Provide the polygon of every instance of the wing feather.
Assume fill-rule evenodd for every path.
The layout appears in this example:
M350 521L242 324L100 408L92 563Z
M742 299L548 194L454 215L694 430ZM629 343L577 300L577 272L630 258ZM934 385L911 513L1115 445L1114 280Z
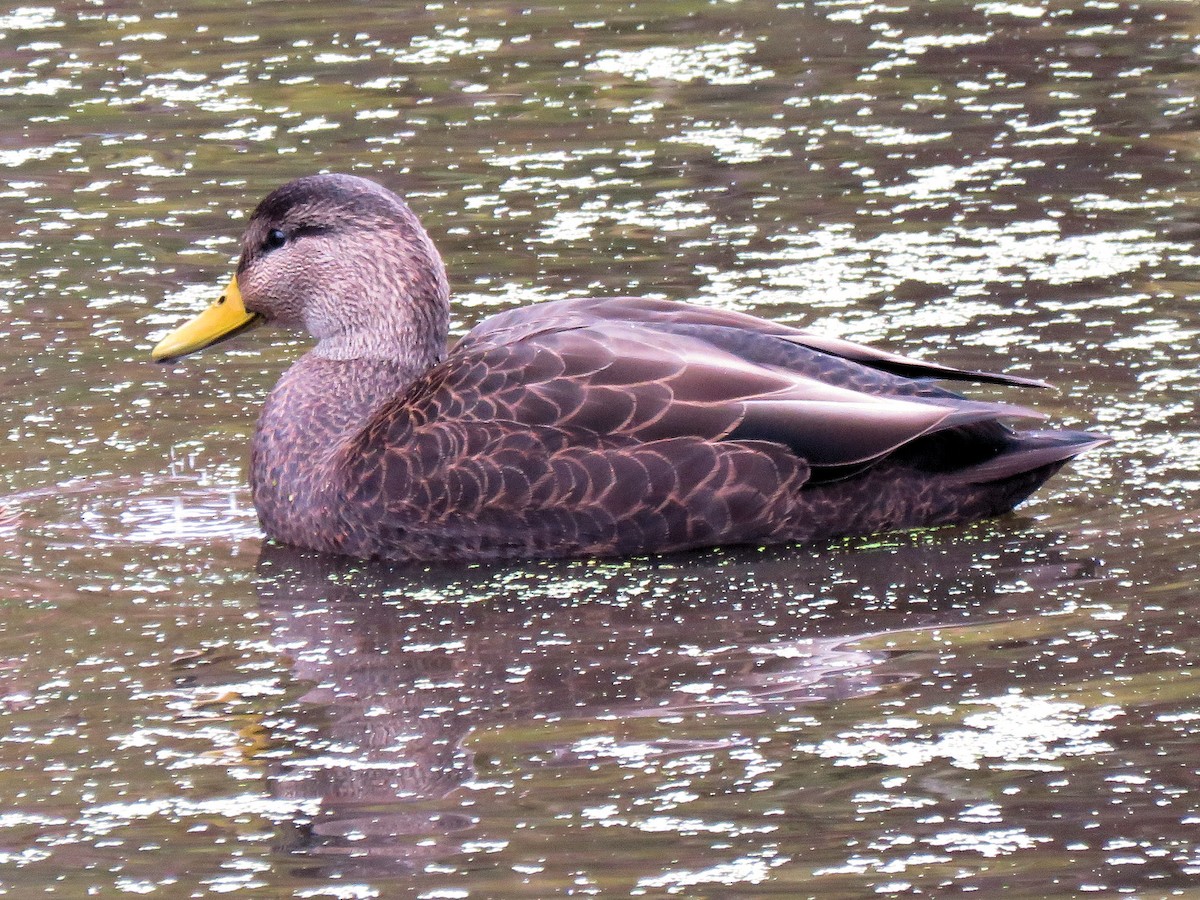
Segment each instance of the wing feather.
M1026 387L1049 388L1046 382L1012 375L962 369L930 361L915 359L836 337L817 334L735 311L716 309L653 299L625 297L621 298L594 298L560 301L512 310L490 318L464 339L464 343L502 342L535 335L540 331L555 331L567 328L587 328L603 322L637 323L651 331L670 334L724 331L729 342L746 346L756 338L771 338L775 344L786 343L904 379L948 379ZM759 342L760 349L769 342Z
M972 401L928 383L930 376L1026 383L912 360L735 313L646 300L561 301L514 311L487 320L465 337L445 359L376 413L342 456L350 492L365 519L347 527L373 535L385 545L412 547L414 555L560 555L568 545L578 552L621 552L651 545L662 550L773 534L794 513L799 489L817 469L825 480L871 465L923 437L952 429L957 439L996 442L1004 418L1038 416L1022 407Z
M979 374L922 363L836 339L825 339L738 313L622 297L616 300L563 301L511 311L486 321L469 334L443 363L377 416L383 421L415 416L418 421L505 421L528 427L566 428L572 432L655 442L683 436L708 441L758 440L784 444L811 466L835 468L869 463L930 432L1011 417L1040 418L1034 411L1006 404L980 403L885 369L891 366L969 378Z

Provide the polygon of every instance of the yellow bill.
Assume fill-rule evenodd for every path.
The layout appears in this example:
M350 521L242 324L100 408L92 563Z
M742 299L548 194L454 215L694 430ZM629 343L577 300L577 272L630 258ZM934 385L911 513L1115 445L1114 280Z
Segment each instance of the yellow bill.
M250 328L260 320L260 316L245 309L235 275L221 296L200 314L166 336L153 348L151 356L155 362L168 362L233 337Z

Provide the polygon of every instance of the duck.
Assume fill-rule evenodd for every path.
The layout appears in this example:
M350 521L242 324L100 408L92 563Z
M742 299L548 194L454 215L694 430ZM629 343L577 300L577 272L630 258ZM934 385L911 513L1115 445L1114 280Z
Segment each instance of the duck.
M251 440L248 481L264 534L283 544L356 558L419 562L659 555L721 545L811 544L871 533L969 522L1008 513L1074 457L1109 440L1093 432L1016 426L1046 417L1026 406L967 398L941 384L961 381L1025 388L1048 387L1034 378L960 369L725 309L660 299L621 296L558 299L504 311L484 319L449 348L450 290L446 268L430 236L403 198L375 181L347 173L299 177L273 190L256 206L245 227L235 272L217 301L154 345L151 359L167 364L267 323L306 332L316 343L284 372L266 399Z

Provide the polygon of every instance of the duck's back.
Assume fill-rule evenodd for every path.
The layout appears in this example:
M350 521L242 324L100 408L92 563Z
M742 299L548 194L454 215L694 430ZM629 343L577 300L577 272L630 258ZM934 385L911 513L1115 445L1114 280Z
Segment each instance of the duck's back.
M337 482L337 538L319 549L400 559L488 558L665 552L714 544L824 539L832 536L973 519L1009 510L1074 454L1098 442L1095 436L1069 432L1013 433L999 420L1034 415L1021 408L971 401L934 386L933 376L1029 385L1027 380L948 369L731 313L657 301L617 299L560 301L503 313L479 325L440 363L372 412L364 426L337 446L330 477Z

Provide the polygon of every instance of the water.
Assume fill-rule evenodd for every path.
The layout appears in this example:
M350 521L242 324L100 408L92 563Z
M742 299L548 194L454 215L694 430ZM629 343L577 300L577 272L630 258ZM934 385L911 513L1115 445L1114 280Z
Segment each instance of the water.
M1189 2L855 0L516 4L78 2L12 8L0 17L0 338L0 489L0 889L12 896L482 897L615 896L1193 895L1200 886L1200 626L1196 626L1198 433L1195 180L1200 11ZM405 193L442 249L456 293L456 333L493 311L555 297L633 292L735 308L953 363L1049 379L1061 389L1026 398L1064 425L1100 428L1118 440L1066 469L1016 515L994 522L797 548L722 550L667 559L399 570L317 559L263 544L244 483L246 445L259 404L301 341L264 332L169 369L147 363L148 347L224 284L247 210L276 183L321 169L365 173Z

